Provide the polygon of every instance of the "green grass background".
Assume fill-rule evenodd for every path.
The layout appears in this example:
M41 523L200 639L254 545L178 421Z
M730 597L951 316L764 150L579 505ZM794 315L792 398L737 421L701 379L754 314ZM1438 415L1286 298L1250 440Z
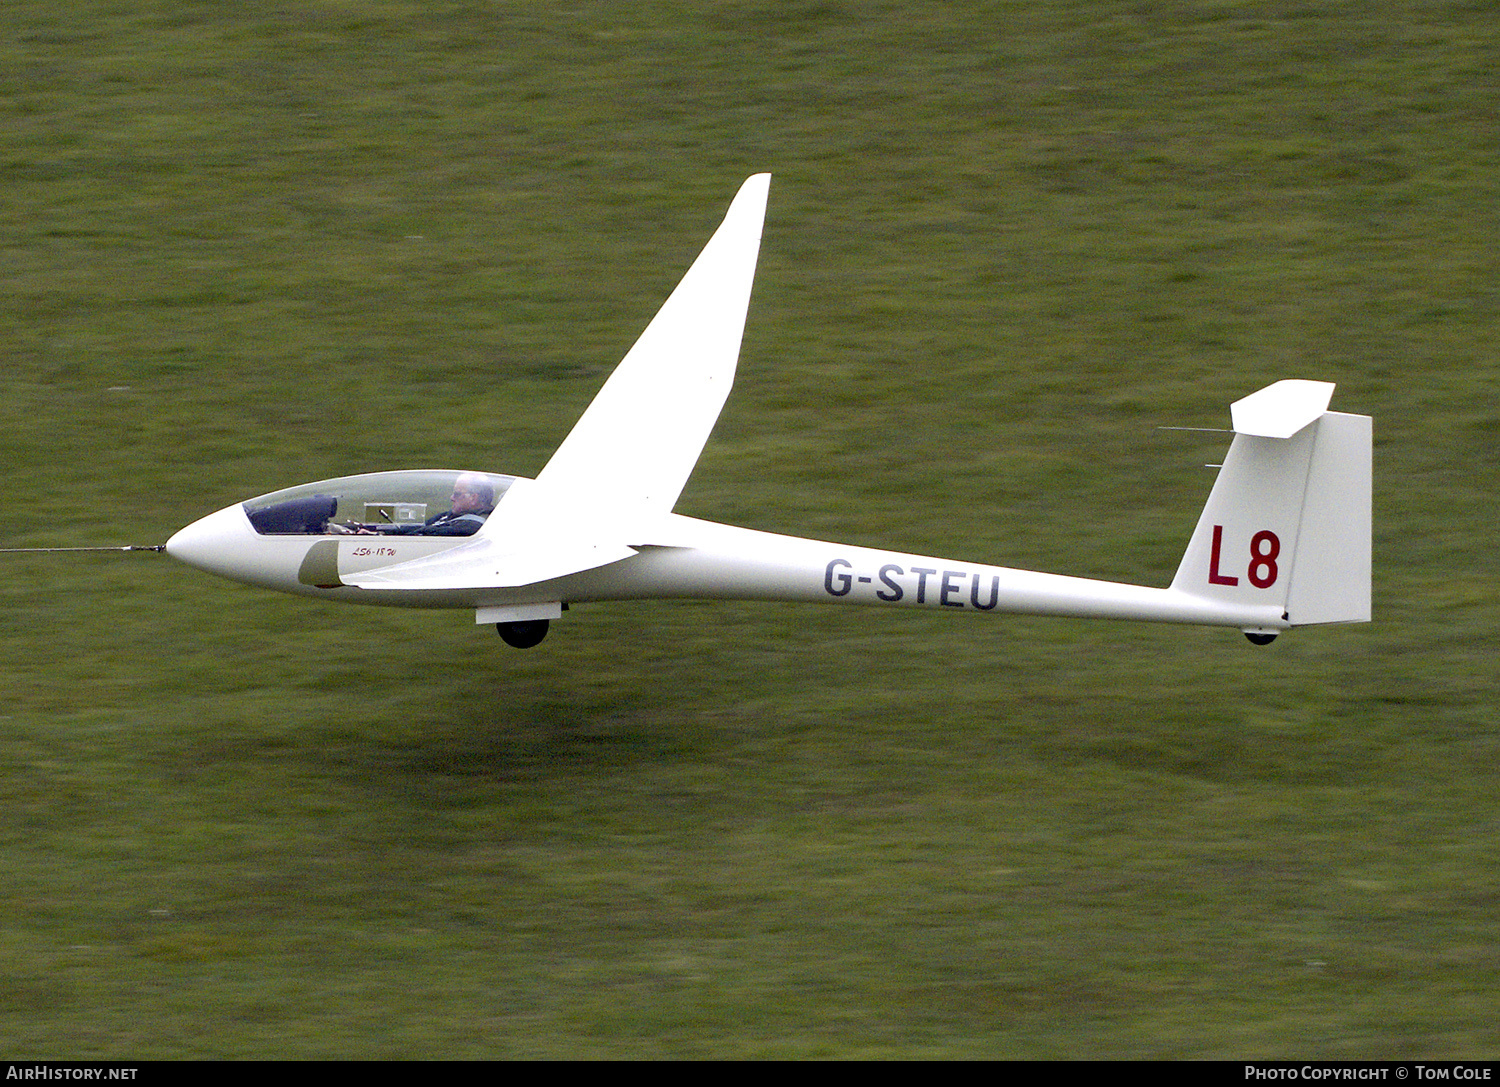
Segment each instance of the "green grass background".
M777 174L737 387L678 510L767 530L1152 584L1170 580L1224 443L1156 425L1226 426L1228 402L1283 376L1338 381L1334 407L1376 417L1375 623L1295 632L1263 650L1220 630L772 605L648 603L575 607L537 651L512 652L465 614L333 608L236 587L154 556L4 557L0 604L0 1053L8 1057L1492 1057L1500 1051L1500 805L1497 801L1497 383L1500 7L1488 0L1411 2L592 2L12 0L0 8L0 449L4 546L153 542L228 502L308 479L395 467L450 466L534 474L709 235L744 175Z

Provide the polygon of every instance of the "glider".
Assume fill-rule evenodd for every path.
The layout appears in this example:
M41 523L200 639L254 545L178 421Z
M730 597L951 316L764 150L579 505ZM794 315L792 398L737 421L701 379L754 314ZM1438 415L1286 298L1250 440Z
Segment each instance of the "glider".
M470 609L513 647L535 646L571 603L622 599L679 598L795 601L1169 622L1238 628L1259 645L1292 626L1369 621L1371 564L1371 418L1328 411L1332 383L1286 379L1241 399L1231 409L1235 437L1173 581L1166 589L1115 583L796 538L694 519L672 511L731 389L760 245L770 177L761 173L745 181L717 232L535 479L481 472L399 471L335 478L278 491L214 512L177 532L164 546L169 555L202 570L251 585L333 601L406 607Z

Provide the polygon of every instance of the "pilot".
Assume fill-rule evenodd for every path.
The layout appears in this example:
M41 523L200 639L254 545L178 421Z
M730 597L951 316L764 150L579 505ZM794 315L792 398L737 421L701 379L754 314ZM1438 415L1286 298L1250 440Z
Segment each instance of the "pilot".
M464 536L475 535L493 510L495 503L495 489L489 479L478 473L461 474L455 482L450 499L450 510L433 516L420 525L382 526L375 531L383 535Z

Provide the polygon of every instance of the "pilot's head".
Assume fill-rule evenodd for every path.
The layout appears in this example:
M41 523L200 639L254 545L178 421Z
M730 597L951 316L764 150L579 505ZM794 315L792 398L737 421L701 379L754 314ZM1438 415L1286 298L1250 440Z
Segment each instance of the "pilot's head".
M451 498L451 510L455 515L470 512L487 512L494 508L494 487L487 477L478 473L463 473L455 482Z

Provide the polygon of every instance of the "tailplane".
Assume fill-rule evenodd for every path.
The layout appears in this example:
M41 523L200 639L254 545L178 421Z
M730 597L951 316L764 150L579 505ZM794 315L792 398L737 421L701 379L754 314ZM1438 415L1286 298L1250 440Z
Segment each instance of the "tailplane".
M1371 613L1372 418L1326 411L1334 386L1326 382L1280 381L1232 405L1235 436L1173 582L1173 590L1229 604L1278 604L1288 626L1369 621ZM1275 630L1245 630L1253 641L1269 641Z

